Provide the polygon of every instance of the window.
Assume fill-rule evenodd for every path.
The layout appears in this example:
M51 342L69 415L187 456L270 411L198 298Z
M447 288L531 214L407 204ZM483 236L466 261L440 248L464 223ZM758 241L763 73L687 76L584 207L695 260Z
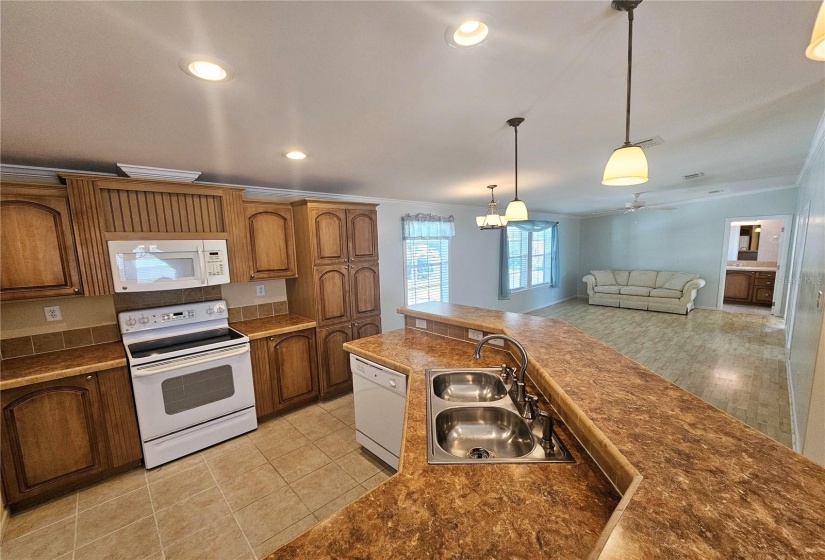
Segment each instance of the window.
M508 273L510 290L521 290L549 284L551 279L552 249L552 236L555 229L550 228L537 232L528 232L513 226L508 226L507 230L508 248Z
M410 305L436 301L449 302L449 239L405 239L404 246L405 280L406 304Z

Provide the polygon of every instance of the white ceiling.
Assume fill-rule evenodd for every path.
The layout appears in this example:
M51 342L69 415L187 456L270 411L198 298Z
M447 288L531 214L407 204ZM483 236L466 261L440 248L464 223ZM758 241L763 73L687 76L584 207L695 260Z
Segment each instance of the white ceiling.
M201 180L343 194L485 206L489 183L498 183L500 199L513 198L513 133L505 120L520 115L520 194L531 209L582 214L623 206L633 191L651 191L643 197L650 205L707 197L710 190L724 189L724 194L794 185L825 107L825 66L803 56L820 2L645 1L635 13L632 142L660 135L666 144L648 149L651 182L637 187L603 187L599 181L609 154L623 142L627 19L606 1L561 2L226 2L3 2L0 53L2 68L2 162L114 173L116 162L202 171ZM445 27L478 10L495 17L489 42L464 52L445 45ZM178 60L194 53L225 59L236 72L233 81L215 84L192 79L178 68ZM297 163L280 156L289 149L304 149L312 157ZM688 182L681 176L704 171L705 178Z

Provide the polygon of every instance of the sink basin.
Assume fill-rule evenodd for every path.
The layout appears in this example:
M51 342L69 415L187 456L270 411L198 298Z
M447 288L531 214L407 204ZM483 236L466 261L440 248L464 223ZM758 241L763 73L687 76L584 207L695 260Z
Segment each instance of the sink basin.
M499 400L507 396L507 389L498 374L481 371L466 370L442 373L434 377L432 381L433 392L439 398L446 401L459 402L487 402Z
M444 410L435 418L435 428L436 442L444 451L456 457L480 459L485 458L514 458L527 455L533 450L535 443L530 430L525 422L515 413L507 409L490 407L464 407Z
M576 461L554 432L552 436L554 448L547 452L540 443L544 424L540 421L522 418L508 391L511 381L502 381L502 367L479 367L471 368L427 369L426 380L428 464L480 463L570 463Z

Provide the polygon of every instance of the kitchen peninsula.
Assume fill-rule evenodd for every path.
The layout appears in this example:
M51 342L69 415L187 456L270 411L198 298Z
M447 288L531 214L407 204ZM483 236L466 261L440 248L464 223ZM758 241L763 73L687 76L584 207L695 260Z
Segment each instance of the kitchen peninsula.
M404 443L399 474L277 551L270 558L372 557L460 557L471 551L476 557L531 557L629 559L670 558L822 558L825 554L825 470L562 321L442 303L431 303L398 310L408 318L407 328L345 344L346 349L356 355L409 374L409 388ZM466 329L511 335L524 345L531 359L528 374L567 424L561 435L574 431L623 496L603 492L585 467L592 463L575 451L578 470L558 465L427 465L424 371L427 367L475 366ZM484 365L496 364L496 360L485 347ZM412 318L425 319L427 329L416 329ZM596 484L582 493L583 480Z

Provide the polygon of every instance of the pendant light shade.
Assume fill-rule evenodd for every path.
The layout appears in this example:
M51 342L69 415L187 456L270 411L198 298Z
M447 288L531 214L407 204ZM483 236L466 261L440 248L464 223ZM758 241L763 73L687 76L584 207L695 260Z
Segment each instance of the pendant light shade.
M825 61L825 0L818 13L813 29L811 41L805 52L806 56L811 59L817 61Z
M626 112L625 143L615 150L608 161L603 174L602 184L609 186L627 186L640 184L648 181L648 164L643 149L630 143L631 89L632 61L632 45L634 10L643 0L613 0L611 5L614 10L627 12L629 25L627 79Z
M508 221L524 221L528 220L528 211L525 203L518 198L518 127L526 119L520 118L512 118L507 121L508 125L513 126L515 137L515 199L508 204L505 215Z
M616 149L611 156L606 165L602 181L602 184L609 186L629 186L644 183L648 181L648 164L644 152L639 146L628 145Z

